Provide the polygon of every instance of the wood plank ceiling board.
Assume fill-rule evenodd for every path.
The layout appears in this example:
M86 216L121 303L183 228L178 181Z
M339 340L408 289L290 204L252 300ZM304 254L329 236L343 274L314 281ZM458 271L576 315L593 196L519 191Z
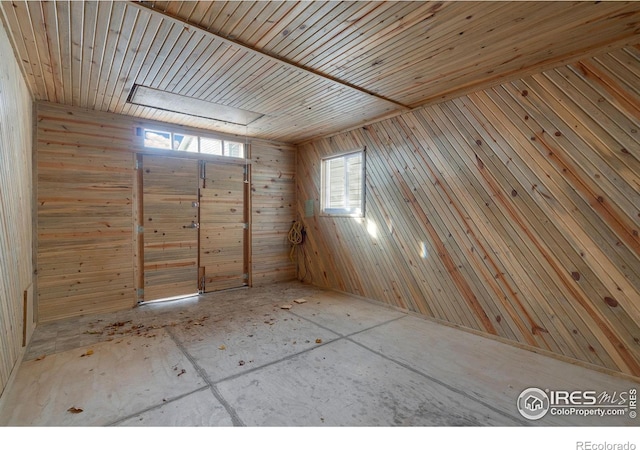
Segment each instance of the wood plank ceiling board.
M0 9L18 60L35 99L223 132L294 143L360 126L422 105L437 102L571 62L601 51L640 43L640 2L523 2L287 1L141 2L107 1L63 2L12 1L0 3ZM252 111L265 115L250 127L127 103L135 84L207 101Z
M294 2L270 2L271 27L243 28L249 20L245 18L232 22L228 20L229 2L214 2L215 13L200 16L183 14L190 2L141 2L152 8L170 13L213 32L273 55L377 93L384 97L415 107L439 98L485 87L507 77L540 70L575 59L596 48L615 43L620 46L626 43L638 41L640 6L635 2L606 2L597 4L588 2L423 2ZM254 23L266 17L264 8L255 18ZM246 8L242 11L250 18L255 9Z

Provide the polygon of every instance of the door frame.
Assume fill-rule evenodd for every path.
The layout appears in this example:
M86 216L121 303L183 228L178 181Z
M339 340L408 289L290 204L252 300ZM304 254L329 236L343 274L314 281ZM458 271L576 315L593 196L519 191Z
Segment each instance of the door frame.
M132 206L134 219L133 236L135 282L136 296L138 305L145 303L144 298L144 225L143 214L144 210L143 173L142 156L146 155L159 157L193 159L221 165L244 166L245 170L244 197L244 210L247 226L245 231L244 248L244 271L249 275L245 287L253 287L252 268L252 203L251 188L252 182L251 145L245 145L245 158L241 160L222 156L180 152L168 150L138 151L134 153L135 185L132 200ZM201 293L200 278L200 256L198 250L198 278L194 281L197 291Z

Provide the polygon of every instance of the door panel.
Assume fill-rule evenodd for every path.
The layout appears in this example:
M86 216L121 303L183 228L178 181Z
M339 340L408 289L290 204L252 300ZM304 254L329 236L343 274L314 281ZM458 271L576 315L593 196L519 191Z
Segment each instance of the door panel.
M200 264L204 277L204 291L209 292L247 285L245 259L245 246L247 230L244 225L246 221L244 170L244 166L229 166L206 163L200 193Z
M147 301L170 297L197 293L198 267L198 161L194 160L143 155L143 178L144 300Z

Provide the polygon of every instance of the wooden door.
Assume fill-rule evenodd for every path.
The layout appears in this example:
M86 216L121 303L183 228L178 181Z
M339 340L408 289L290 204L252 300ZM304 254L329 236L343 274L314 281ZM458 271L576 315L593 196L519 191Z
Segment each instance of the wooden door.
M198 289L198 160L144 155L142 161L143 203L143 231L144 301L154 300L197 293Z
M244 166L238 166L204 163L201 183L200 198L200 268L204 282L203 291L209 292L248 285L247 269L245 264L246 222L245 202L246 190Z

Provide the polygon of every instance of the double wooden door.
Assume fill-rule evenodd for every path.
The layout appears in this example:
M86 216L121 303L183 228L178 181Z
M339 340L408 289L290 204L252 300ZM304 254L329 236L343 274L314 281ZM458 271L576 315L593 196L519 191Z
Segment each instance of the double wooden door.
M236 165L224 165L190 159L144 155L141 160L142 182L142 212L140 234L142 252L143 290L139 296L143 301L148 301L244 286L248 283L247 256L247 228L245 167Z

